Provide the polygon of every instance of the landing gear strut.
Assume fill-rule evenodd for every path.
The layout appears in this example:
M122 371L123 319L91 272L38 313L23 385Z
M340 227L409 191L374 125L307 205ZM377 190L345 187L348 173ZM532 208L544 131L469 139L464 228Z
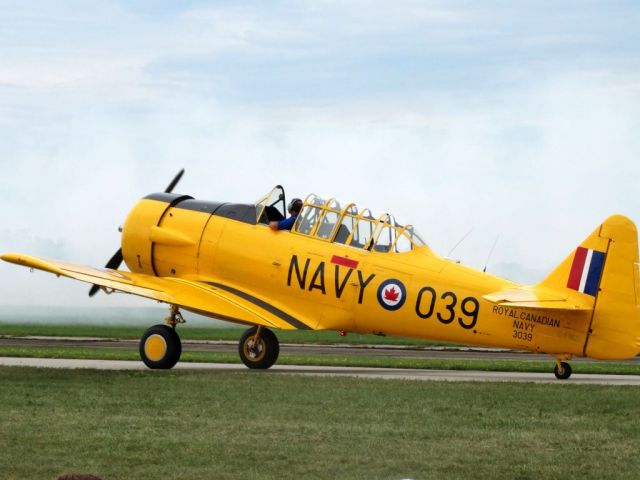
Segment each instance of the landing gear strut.
M561 380L565 380L569 378L572 373L572 369L569 363L561 360L568 360L571 358L561 357L556 359L556 365L554 369L554 373L557 379Z
M171 305L170 316L166 318L166 324L161 324L150 327L141 338L139 346L139 352L142 360L150 369L170 369L177 363L180 358L182 350L180 339L175 329L176 325L185 322L177 306Z
M239 343L239 354L242 361L249 369L269 369L276 361L279 354L279 343L275 334L269 329L262 327L252 327L245 332L242 336Z

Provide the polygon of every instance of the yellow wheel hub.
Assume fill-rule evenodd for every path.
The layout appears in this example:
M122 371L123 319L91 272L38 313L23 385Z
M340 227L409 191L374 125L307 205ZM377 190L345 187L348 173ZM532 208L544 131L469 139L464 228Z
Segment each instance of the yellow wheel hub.
M266 354L265 342L261 339L258 340L257 344L255 343L253 338L251 337L245 341L243 346L244 350L245 356L253 362L261 361Z
M145 354L150 361L156 362L162 360L166 354L167 350L167 344L164 338L157 334L153 334L146 339L144 347Z

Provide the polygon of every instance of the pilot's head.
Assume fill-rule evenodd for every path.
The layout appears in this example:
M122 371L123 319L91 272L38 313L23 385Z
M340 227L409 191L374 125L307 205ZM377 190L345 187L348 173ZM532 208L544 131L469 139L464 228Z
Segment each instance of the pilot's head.
M298 198L293 198L290 202L287 209L290 214L292 215L296 215L300 212L303 205L303 204L302 200Z

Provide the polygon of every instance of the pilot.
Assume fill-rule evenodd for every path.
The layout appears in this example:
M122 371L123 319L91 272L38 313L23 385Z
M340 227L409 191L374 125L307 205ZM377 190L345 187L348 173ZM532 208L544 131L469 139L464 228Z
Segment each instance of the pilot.
M291 217L278 221L271 221L269 224L270 228L275 231L280 230L291 230L294 224L296 219L302 208L303 204L302 199L294 198L289 204L287 209Z

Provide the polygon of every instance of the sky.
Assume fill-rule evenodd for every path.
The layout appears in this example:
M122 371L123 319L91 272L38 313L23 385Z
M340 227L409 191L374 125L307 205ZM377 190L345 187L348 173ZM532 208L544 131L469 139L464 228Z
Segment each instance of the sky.
M163 189L182 167L187 171L176 191L206 200L253 202L277 184L284 185L289 197L313 193L356 203L377 213L392 212L401 223L414 223L434 252L482 269L497 238L487 271L523 283L537 283L610 214L620 213L640 222L640 3L633 1L451 1L383 0L217 1L0 1L0 198L3 207L0 225L0 252L14 251L102 267L119 246L118 228L137 199ZM149 301L124 295L87 297L88 285L4 263L0 264L0 305L112 306L149 305Z

